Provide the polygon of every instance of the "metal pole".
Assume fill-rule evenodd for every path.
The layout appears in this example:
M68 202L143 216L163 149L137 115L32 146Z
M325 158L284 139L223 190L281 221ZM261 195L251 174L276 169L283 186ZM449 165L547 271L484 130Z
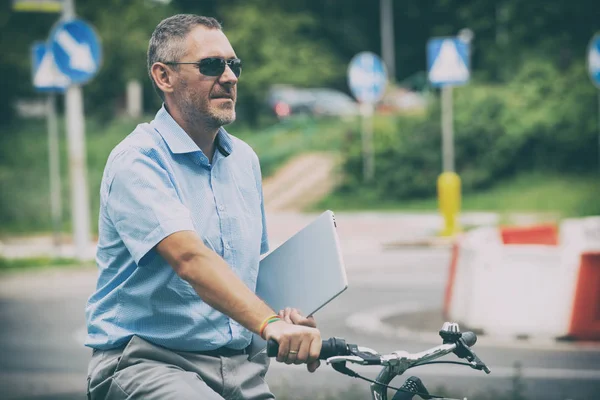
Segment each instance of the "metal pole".
M370 182L374 177L374 155L372 143L373 139L373 121L372 117L374 112L374 105L370 104L361 104L362 116L362 134L363 156L363 177L365 182Z
M47 114L48 136L49 168L50 191L51 209L53 232L53 240L57 257L61 255L62 208L61 191L60 161L59 152L59 139L55 103L55 94L49 94L47 100Z
M598 126L599 130L598 145L598 163L599 173L600 171L600 89L598 92Z
M63 0L62 17L64 19L70 19L75 17L75 13L74 0Z
M443 86L442 91L442 145L443 167L443 172L454 172L455 169L454 164L453 114L453 99L452 86Z
M87 251L90 241L90 231L89 200L87 180L85 135L85 127L82 92L80 87L73 85L68 88L66 96L67 132L71 189L71 206L73 222L73 232L75 248L75 257L80 260L87 259Z
M80 260L87 259L87 252L90 242L90 221L89 200L87 179L85 135L85 126L82 91L80 85L70 85L67 90L65 98L65 108L66 112L70 178L71 194L71 205L73 224L73 235L75 247L75 257ZM65 0L63 4L63 19L70 19L75 17L74 0Z
M388 70L389 79L393 82L395 81L395 55L394 32L394 18L393 13L392 0L380 0L380 22L381 40L382 56L385 64Z

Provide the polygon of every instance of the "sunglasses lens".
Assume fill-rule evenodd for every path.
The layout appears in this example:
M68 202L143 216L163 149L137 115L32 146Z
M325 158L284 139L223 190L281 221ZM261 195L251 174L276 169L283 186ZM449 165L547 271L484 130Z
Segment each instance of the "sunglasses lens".
M219 58L207 58L200 61L199 65L199 69L202 74L208 76L220 76L225 70L225 65L228 64L231 69L236 76L239 77L241 73L242 65L241 60L237 59L227 60L229 61Z
M225 68L225 60L218 58L207 58L200 61L199 65L199 69L202 74L209 76L219 76L224 72Z
M241 74L242 69L242 65L241 60L237 59L236 59L229 61L229 66L236 77L239 77Z

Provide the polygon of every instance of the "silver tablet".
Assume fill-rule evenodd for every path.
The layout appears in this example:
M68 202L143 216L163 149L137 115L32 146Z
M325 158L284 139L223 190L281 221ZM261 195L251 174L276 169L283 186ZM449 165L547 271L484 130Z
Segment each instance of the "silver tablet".
M336 228L336 223L334 213L328 210L311 223L266 256L260 263L256 293L261 298L276 312L285 308L290 307L298 309L302 315L311 316L349 287ZM266 342L257 335L253 335L250 353L250 359L266 348Z

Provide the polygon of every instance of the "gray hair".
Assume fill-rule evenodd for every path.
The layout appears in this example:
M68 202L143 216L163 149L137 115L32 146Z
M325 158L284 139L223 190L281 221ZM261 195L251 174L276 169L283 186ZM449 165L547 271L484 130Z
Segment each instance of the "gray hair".
M150 39L147 55L147 68L152 84L159 95L164 101L164 94L157 86L152 76L151 71L152 65L157 62L171 62L180 60L185 54L186 49L184 48L183 43L189 32L198 25L202 25L208 28L222 30L222 26L215 18L191 14L177 14L161 21L154 30ZM177 68L176 64L173 68Z

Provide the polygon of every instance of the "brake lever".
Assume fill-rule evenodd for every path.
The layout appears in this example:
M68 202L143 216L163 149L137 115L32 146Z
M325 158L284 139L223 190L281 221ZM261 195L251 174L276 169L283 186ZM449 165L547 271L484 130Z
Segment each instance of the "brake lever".
M359 347L355 345L348 345L348 349L351 355L349 356L336 356L327 358L326 363L331 365L337 371L351 377L359 377L359 374L347 367L345 362L350 362L362 365L371 365L380 364L381 360L380 356L373 349Z
M490 374L491 372L490 370L475 353L465 342L463 338L461 338L456 341L457 346L454 352L459 358L467 359L473 368L479 370L483 370L486 374Z
M360 347L356 345L352 344L347 345L348 350L352 356L356 356L363 360L363 365L381 365L381 356L377 352L372 349L365 347Z
M358 356L335 356L326 359L326 363L329 364L334 364L349 361L356 364L365 365L367 364L365 360L362 358Z
M490 374L491 370L485 365L481 359L479 359L477 355L473 352L471 352L473 357L473 359L468 361L473 365L473 368L479 370L483 370L486 374Z
M337 371L343 374L347 375L351 377L359 377L358 373L350 369L346 366L346 362L348 361L359 364L364 365L366 362L359 357L355 356L334 356L326 359L326 363L331 365Z

